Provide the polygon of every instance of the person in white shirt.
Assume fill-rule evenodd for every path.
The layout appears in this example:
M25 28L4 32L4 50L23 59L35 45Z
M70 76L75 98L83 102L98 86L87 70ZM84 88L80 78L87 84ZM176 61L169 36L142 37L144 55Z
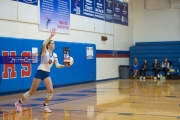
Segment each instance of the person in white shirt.
M53 95L53 87L51 78L49 74L50 72L50 70L54 62L57 68L60 68L69 67L64 65L59 64L57 56L57 54L52 51L55 49L55 45L53 40L50 39L56 34L56 29L52 29L51 34L49 38L43 42L43 44L42 48L40 52L41 58L41 62L39 66L38 67L36 74L35 73L34 78L30 90L23 94L22 98L17 102L15 104L16 109L18 112L22 112L22 110L21 106L23 102L36 92L37 89L39 84L40 84L41 80L43 81L47 89L47 93L45 101L43 105L42 111L45 112L52 112L47 106Z

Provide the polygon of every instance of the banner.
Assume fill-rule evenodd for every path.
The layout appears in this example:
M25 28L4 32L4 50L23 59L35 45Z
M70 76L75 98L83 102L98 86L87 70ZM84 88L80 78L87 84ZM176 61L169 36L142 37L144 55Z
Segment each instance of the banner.
M127 1L125 0L113 0L113 2L117 3L122 4Z
M79 15L83 15L83 0L71 0L71 13L74 14Z
M68 0L40 0L39 10L40 18L39 25L39 29L43 31L50 31L50 29L54 28L57 30L55 31L61 33L65 33L69 34L70 32L70 1Z
M118 3L114 3L114 23L121 24L121 10L120 6L122 6Z
M16 1L21 2L27 4L33 5L37 6L38 4L38 0L13 0L11 1Z
M128 26L128 5L129 4L125 3L121 5L121 24L127 26Z
M83 12L84 16L92 18L94 18L94 0L84 0L84 4L83 8L85 9L83 11L84 13Z
M109 22L113 22L113 2L108 0L105 0L105 21Z
M104 20L104 0L95 0L95 18L97 19Z

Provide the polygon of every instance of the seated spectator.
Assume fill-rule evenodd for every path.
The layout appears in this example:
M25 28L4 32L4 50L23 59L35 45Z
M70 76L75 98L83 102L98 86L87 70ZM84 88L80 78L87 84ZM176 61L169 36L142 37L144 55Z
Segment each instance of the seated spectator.
M168 60L169 64L169 67L172 67L173 63L172 61Z
M138 74L139 68L138 59L136 58L134 58L134 60L132 68L134 74L133 77L136 78L137 76L137 72Z
M164 58L164 61L162 63L162 71L164 71L164 76L167 77L167 73L169 72L169 65L170 65L167 59L168 58Z
M147 60L144 60L144 62L141 67L140 70L140 81L143 77L143 80L145 80L146 72L148 69L148 64ZM143 73L143 74L142 75L142 73Z
M158 73L160 72L161 65L159 64L161 63L159 63L157 58L155 58L153 63L152 64L154 75L154 80L156 80L158 76L158 79L160 77Z

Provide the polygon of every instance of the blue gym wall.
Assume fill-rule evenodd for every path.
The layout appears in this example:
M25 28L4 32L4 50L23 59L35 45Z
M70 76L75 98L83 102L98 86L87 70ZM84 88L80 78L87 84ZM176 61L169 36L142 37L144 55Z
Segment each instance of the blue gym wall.
M70 47L70 56L72 56L74 60L74 64L71 67L67 68L63 68L59 69L55 67L55 65L51 68L51 72L50 75L52 79L54 87L59 86L67 85L76 84L93 81L97 80L96 79L96 48L95 44L80 43L64 42L55 41L55 48L54 52L57 53L59 62L61 64L63 64L63 47ZM3 95L10 93L18 92L22 92L30 88L35 73L39 64L31 64L31 75L32 76L28 77L21 78L21 71L22 67L21 64L15 64L15 68L17 73L17 77L15 78L3 79L2 76L4 66L1 61L0 68L0 94ZM0 56L2 56L2 51L9 51L9 55L11 50L12 51L16 51L16 56L21 56L22 51L32 51L32 47L37 47L39 52L42 46L42 44L43 40L28 39L18 38L0 37ZM93 59L87 59L86 56L86 47L93 47L94 57ZM39 89L44 89L44 85L42 81L39 86ZM10 68L9 71L10 73Z

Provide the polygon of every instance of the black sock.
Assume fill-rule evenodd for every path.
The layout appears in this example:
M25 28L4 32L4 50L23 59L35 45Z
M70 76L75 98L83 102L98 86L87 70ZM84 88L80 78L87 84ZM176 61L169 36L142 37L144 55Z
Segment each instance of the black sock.
M44 105L44 107L48 105L47 103L42 104Z
M22 100L19 100L19 104L22 104Z

